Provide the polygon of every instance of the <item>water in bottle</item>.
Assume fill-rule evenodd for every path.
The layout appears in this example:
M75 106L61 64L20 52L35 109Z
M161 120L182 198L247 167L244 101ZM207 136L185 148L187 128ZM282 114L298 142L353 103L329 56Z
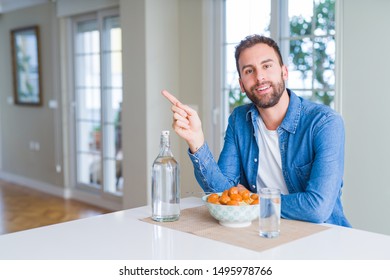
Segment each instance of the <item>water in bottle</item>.
M169 131L161 131L160 148L160 152L153 164L152 171L152 219L161 222L174 221L179 219L180 213L180 187L179 176L180 172L178 163L173 156L170 145Z

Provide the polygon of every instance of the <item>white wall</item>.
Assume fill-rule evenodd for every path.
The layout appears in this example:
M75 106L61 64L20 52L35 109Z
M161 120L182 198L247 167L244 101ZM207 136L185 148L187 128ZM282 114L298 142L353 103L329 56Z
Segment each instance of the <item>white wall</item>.
M345 180L343 200L346 213L353 227L381 233L390 234L390 220L388 216L390 212L390 130L389 119L390 92L387 82L389 77L390 53L390 35L389 31L390 21L388 14L390 10L390 1L378 0L344 0L343 4L342 31L343 38L342 51L343 56L338 58L342 64L342 113L345 121L346 131L346 147Z
M194 192L202 191L194 178L192 165L187 154L187 146L184 141L177 136L172 129L172 113L170 109L171 105L160 93L162 89L167 89L185 103L197 105L202 113L203 89L202 77L203 73L202 24L202 1L184 0L145 0L128 1L122 0L120 4L121 22L123 38L123 72L124 76L123 139L132 142L130 146L124 142L124 176L125 183L124 208L139 206L150 202L151 168L153 162L159 151L160 131L167 129L171 131L171 139L173 152L181 167L181 189L182 197L190 196Z
M124 158L123 162L124 188L124 208L139 206L146 203L146 183L147 173L146 169L147 163L146 153L147 148L146 141L147 137L146 128L147 123L146 118L146 68L145 9L144 1L131 1L122 0L120 3L120 12L122 32L123 82L123 124L123 132L122 136L123 140L123 148ZM137 67L132 66L137 65Z
M196 106L199 115L203 122L202 124L204 128L208 122L212 121L208 118L204 108L203 99L205 96L211 97L212 93L203 90L205 81L204 77L204 73L211 70L204 68L204 62L203 57L206 56L203 42L204 38L203 22L209 22L209 19L204 17L202 7L204 1L183 0L179 0L179 48L179 73L178 78L180 87L177 93L183 103ZM184 140L180 139L178 143L181 154L180 156L181 174L181 187L182 197L195 196L200 194L202 190L194 177L193 166L187 153L188 145Z
M164 99L159 92L166 87L174 92L178 92L178 7L177 0L160 1L156 0L136 0L132 1L122 0L120 6L123 46L123 65L124 85L123 120L124 157L124 208L139 206L146 204L150 201L151 167L153 162L159 151L160 131L166 129L170 129L172 117L169 102ZM172 140L175 156L180 159L180 152L176 150L178 145L174 134Z
M59 93L59 73L57 68L58 46L58 26L55 16L53 2L32 7L1 14L0 43L0 67L1 71L0 80L0 109L1 151L1 163L0 177L4 178L13 175L38 181L50 185L59 192L63 192L63 174L55 169L57 165L62 166L61 147L61 133L58 129L58 123L60 115L58 108L49 108L49 101L53 100L58 101ZM10 30L31 25L38 25L40 29L40 47L41 59L40 64L41 70L43 102L42 106L36 107L13 105L13 83L11 61ZM30 142L39 143L40 149L36 150L30 149Z
M176 159L180 161L180 156L182 152L179 149L178 139L171 127L172 119L171 104L161 94L161 89L167 89L174 93L179 93L179 61L178 4L178 0L168 0L164 1L156 0L146 0L146 52L147 102L146 112L147 122L147 156L148 160L147 165L147 198L149 203L151 196L151 168L154 160L159 153L160 135L162 130L171 130L171 142L172 150Z

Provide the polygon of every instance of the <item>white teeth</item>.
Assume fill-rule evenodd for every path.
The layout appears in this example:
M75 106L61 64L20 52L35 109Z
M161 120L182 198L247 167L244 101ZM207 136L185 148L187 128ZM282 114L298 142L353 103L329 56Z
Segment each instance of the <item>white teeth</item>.
M271 86L265 86L257 89L260 90L261 90L261 91L269 88Z

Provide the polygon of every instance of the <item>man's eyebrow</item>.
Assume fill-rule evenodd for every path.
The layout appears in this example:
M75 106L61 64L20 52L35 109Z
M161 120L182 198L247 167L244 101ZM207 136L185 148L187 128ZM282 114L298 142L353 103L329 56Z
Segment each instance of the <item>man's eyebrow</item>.
M241 69L242 71L246 68L253 68L253 65L251 64L247 64L249 65L243 65Z
M274 62L274 60L270 58L265 60L264 60L260 63L262 64L270 62Z
M266 59L260 62L262 63L259 64L266 64L264 63L274 62L274 60L270 58L268 59ZM245 68L253 67L253 65L251 64L246 64L248 65L243 65L241 69L242 72Z

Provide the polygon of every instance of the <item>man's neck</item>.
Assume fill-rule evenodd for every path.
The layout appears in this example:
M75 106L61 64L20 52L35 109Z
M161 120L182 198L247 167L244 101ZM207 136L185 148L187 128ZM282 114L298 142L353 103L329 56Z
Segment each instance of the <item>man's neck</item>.
M288 108L289 102L289 98L290 98L286 89L285 89L279 101L275 106L268 108L257 108L265 125L268 130L275 130L279 127L283 120L286 114Z

